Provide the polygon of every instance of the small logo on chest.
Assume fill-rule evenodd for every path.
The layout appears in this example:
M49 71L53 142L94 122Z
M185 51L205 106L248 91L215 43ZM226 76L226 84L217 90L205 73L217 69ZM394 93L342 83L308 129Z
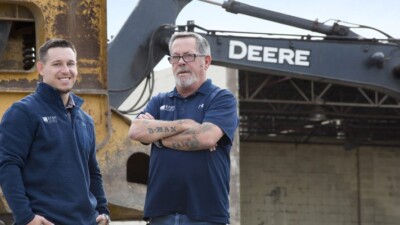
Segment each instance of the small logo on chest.
M57 123L57 116L45 116L47 117L42 117L43 121L46 123Z
M166 105L162 105L160 108L161 111L174 111L175 110L175 106Z

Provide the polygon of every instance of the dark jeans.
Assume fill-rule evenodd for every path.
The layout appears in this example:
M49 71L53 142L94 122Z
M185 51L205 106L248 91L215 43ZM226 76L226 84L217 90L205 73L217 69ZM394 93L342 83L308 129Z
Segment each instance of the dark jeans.
M201 221L193 220L188 217L188 216L181 214L175 213L177 214L172 214L164 216L151 218L150 223L148 224L153 225L224 225L226 224L217 223L213 223Z

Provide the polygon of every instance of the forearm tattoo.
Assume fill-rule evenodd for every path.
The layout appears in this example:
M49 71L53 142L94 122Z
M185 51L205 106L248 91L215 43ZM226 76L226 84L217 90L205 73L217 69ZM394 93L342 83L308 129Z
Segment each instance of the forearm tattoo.
M159 126L155 127L149 127L147 128L148 134L161 133L168 133L173 134L177 133L177 127L175 126ZM179 120L177 121L176 121L179 126L185 122L183 120ZM150 124L149 121L143 121L144 124L148 126Z
M189 150L187 151L195 150L199 150L201 144L198 138L201 133L205 133L210 132L211 129L212 131L212 125L208 124L204 124L199 128L201 129L189 129L178 135L184 135L183 139L185 140L177 141L176 141L172 143L172 147L173 149L182 150Z
M149 128L147 129L149 134L158 133L177 133L176 127L156 127L154 128Z
M176 142L172 143L172 147L173 149L182 150L196 150L200 144L195 135L193 135L193 136L187 139L188 140L183 140L179 142Z
M185 140L173 142L172 144L172 148L174 149L181 150L197 150L200 145L200 143L197 137L197 133L196 130L192 129L190 129L183 132L181 133L186 137Z

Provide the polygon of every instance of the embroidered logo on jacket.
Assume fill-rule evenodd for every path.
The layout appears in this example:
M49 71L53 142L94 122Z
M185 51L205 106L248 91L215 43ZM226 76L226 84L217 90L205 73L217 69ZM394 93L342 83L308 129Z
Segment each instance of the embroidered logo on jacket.
M45 117L42 117L43 121L46 123L57 123L57 116L49 116Z
M174 111L175 110L175 106L163 105L160 107L161 112L162 111Z

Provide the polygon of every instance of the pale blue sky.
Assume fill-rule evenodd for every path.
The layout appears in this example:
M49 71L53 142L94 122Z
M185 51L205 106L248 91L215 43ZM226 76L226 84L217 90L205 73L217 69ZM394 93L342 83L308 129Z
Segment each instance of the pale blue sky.
M354 0L338 0L334 1L308 0L242 0L240 2L266 9L310 20L318 20L320 22L331 20L337 20L374 27L385 32L394 37L400 38L400 14L398 10L400 7L400 1L396 0L382 0L376 1ZM186 20L194 20L196 24L208 29L219 30L250 31L254 32L277 33L300 34L310 34L312 32L248 16L226 12L222 7L196 0L192 0L182 11L177 19L177 24L182 25L186 24ZM107 19L108 37L115 36L139 0L107 0ZM366 37L370 37L383 38L383 36L376 32L357 29L353 31ZM214 0L214 2L222 3L225 0ZM169 66L165 62L164 66Z

